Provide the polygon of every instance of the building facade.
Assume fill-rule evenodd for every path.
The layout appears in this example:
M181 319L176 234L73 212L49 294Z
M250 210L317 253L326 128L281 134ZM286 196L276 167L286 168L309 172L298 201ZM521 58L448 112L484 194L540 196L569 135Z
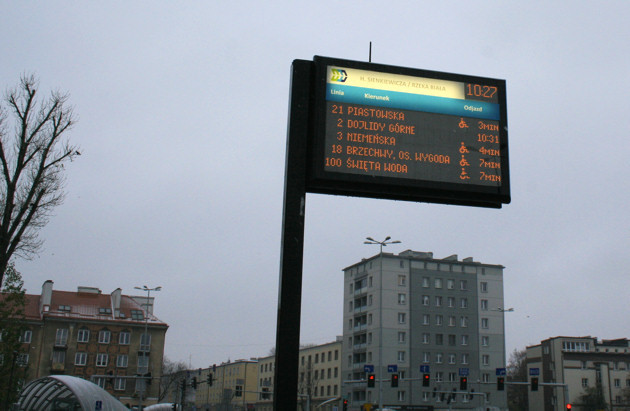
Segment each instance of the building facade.
M505 391L497 391L497 369L505 368L504 310L503 297L503 266L476 262L471 257L459 261L456 255L436 260L432 253L407 250L398 254L381 253L352 265L344 269L344 306L342 362L343 395L349 402L349 410L358 410L367 404L396 407L411 406L428 409L474 409L478 407L495 407L507 410L507 399ZM392 374L398 374L398 387L391 383ZM373 388L367 381L370 374L374 376Z
M541 341L538 345L527 347L527 359L528 375L538 374L538 390L534 391L530 388L528 397L530 409L549 411L558 411L566 409L566 404L571 404L573 408L578 410L585 406L585 395L600 396L605 403L608 410L630 410L630 341L626 338L599 341L596 337L556 337Z
M196 409L200 410L217 411L227 410L238 411L252 409L258 397L257 388L258 369L256 359L229 361L204 369L193 370L186 372L186 381L188 394L184 397L196 405ZM177 395L172 400L179 403Z
M298 386L298 409L303 410L314 409L325 411L331 411L336 408L341 410L341 355L342 343L340 336L337 341L323 344L300 348L299 359ZM255 410L260 411L273 411L273 400L272 395L266 393L273 393L275 355L258 359L258 399Z
M27 329L22 340L27 352L21 362L28 369L26 382L45 376L65 374L90 380L106 390L128 406L138 405L141 397L144 405L156 403L158 398L165 337L168 326L153 315L153 298L123 295L120 288L108 295L93 287L79 287L76 292L53 290L53 282L49 280L43 284L41 295L27 294L26 319Z

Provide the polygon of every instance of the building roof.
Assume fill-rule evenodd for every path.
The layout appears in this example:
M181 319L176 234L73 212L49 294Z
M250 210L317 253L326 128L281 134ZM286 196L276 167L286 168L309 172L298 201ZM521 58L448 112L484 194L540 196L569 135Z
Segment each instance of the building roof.
M44 283L41 295L33 294L25 294L26 300L25 315L27 320L36 321L46 318L51 319L76 319L108 322L113 321L119 323L140 324L144 325L145 319L150 326L168 327L168 325L152 314L154 297L123 295L120 288L115 290L110 294L103 294L100 289L91 287L78 287L77 291L64 291L52 289L53 282L49 280Z

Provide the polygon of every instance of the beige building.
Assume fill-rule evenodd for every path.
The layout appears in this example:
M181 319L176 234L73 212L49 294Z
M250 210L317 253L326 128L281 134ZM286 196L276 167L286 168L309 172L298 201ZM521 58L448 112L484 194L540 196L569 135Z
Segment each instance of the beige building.
M609 410L630 410L630 344L627 338L598 341L596 337L588 337L556 337L541 341L538 345L527 347L527 364L530 383L532 374L538 374L538 391L529 390L529 406L531 410L558 411L566 409L566 404L571 404L574 410L581 410L583 405L582 396L589 392L600 392Z
M337 341L324 344L311 346L300 349L299 358L298 389L298 400L301 410L308 410L308 404L313 409L325 411L331 411L335 407L341 408L341 350L342 346L341 337L338 337ZM273 391L275 355L258 359L258 400L256 404L256 411L272 411L272 396L264 393Z
M257 360L242 360L230 361L209 368L190 371L187 376L188 387L192 388L193 377L196 383L196 389L192 390L194 401L189 394L188 399L193 401L197 409L214 411L225 410L236 411L252 409L258 397L257 390L257 383L258 373ZM212 381L209 385L209 376L211 376Z
M26 319L28 329L22 339L27 352L20 360L20 364L27 367L27 381L48 375L65 374L90 380L105 389L127 406L137 405L142 395L144 405L157 403L159 391L158 379L161 374L165 336L168 326L153 315L153 297L123 295L121 289L116 289L110 294L103 294L99 289L91 287L78 287L77 292L53 290L53 281L44 282L41 295L27 294ZM147 378L148 386L139 376Z

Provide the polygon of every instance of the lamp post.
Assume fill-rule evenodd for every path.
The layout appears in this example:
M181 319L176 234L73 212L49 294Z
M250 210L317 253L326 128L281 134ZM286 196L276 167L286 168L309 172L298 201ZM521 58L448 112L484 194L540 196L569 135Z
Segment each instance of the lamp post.
M505 324L505 313L508 312L514 312L514 308L507 308L497 307L496 309L492 309L492 311L497 311L503 314L502 317L502 328L504 345L503 350L503 367L507 367L506 346Z
M144 333L145 337L143 338L148 338L148 328L149 310L148 310L150 299L150 295L151 291L160 291L162 287L161 286L150 288L145 285L142 287L134 287L134 289L145 291L147 292L147 298L146 302L144 306L145 310L145 322ZM142 390L139 390L139 411L143 411L143 394L146 389L147 385L147 380L143 378L137 381L143 381L144 385ZM142 345L142 339L141 337L140 345ZM148 371L148 360L147 362L147 373Z
M383 247L389 244L397 244L402 242L397 240L391 241L391 237L387 236L383 241L379 241L375 240L371 237L367 237L363 244L372 245L379 245L380 247L379 257L380 265L380 276L379 299L379 356L378 367L379 389L379 409L383 410L383 371L382 367L383 345L383 322L382 318L383 310Z

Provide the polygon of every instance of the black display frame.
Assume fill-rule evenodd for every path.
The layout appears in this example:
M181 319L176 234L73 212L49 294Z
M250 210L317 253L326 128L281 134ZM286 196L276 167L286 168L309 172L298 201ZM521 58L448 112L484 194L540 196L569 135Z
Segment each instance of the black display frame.
M508 140L506 92L506 84L505 80L371 63L325 57L315 56L313 60L313 76L309 93L311 102L310 106L307 148L307 165L306 188L307 192L374 198L498 208L511 201L510 191ZM329 66L403 75L422 78L452 81L465 83L490 85L497 88L499 111L499 142L501 183L497 186L488 186L473 184L459 184L440 181L354 174L341 172L329 172L324 169L326 131L327 101L326 96L327 70Z

